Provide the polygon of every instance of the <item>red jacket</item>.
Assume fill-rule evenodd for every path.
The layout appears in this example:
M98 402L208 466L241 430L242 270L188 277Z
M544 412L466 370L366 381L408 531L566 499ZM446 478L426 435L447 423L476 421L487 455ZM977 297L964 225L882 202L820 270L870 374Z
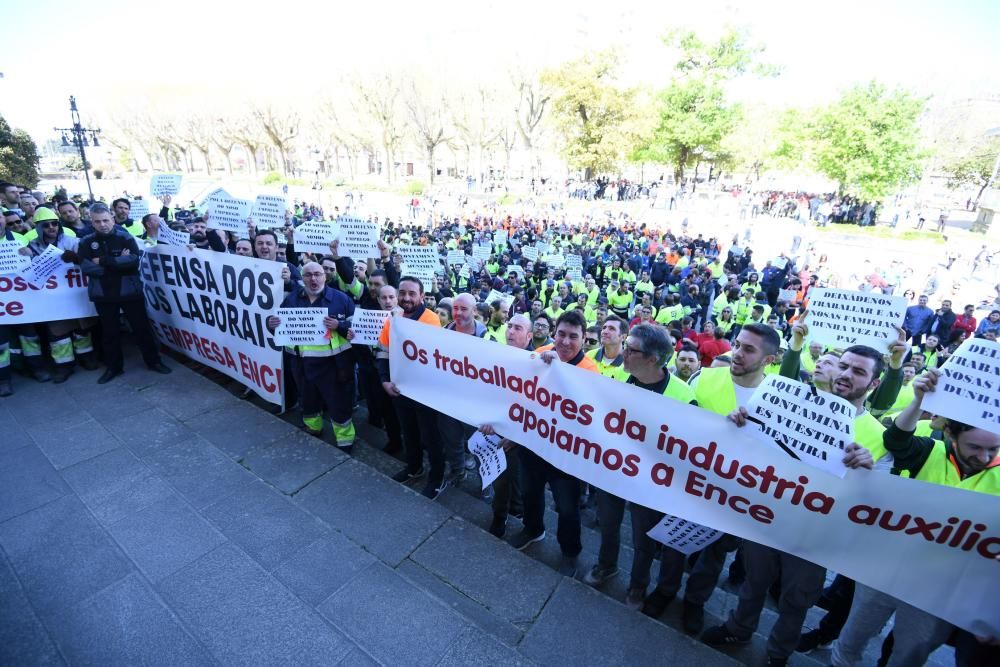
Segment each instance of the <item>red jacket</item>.
M977 321L975 317L967 317L963 314L957 316L955 322L953 323L952 330L960 330L964 331L963 339L969 337L975 332L977 325Z
M714 337L710 340L699 341L699 353L702 367L709 367L716 356L729 352L732 348L728 341L724 339L715 339Z

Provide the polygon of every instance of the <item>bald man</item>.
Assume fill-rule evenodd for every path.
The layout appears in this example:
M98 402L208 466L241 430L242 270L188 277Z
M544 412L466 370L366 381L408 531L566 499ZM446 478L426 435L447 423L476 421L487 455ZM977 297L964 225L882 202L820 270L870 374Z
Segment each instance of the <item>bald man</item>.
M450 472L445 476L450 484L456 486L467 477L467 471L476 468L475 458L466 453L466 444L475 429L461 421L444 413L439 413L439 430L443 441ZM487 334L487 327L475 318L478 303L470 293L461 293L452 300L452 321L445 329L482 338Z
M532 329L530 319L524 314L516 314L507 322L506 339L507 345L521 349L531 349L531 343Z

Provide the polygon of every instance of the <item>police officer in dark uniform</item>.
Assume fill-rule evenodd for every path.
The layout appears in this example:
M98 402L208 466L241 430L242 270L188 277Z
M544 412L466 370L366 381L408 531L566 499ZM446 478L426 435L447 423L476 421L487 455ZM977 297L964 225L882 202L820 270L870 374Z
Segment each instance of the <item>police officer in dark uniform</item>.
M116 225L112 213L104 203L94 203L90 209L91 222L95 233L82 239L79 245L78 252L82 272L89 277L88 293L96 308L101 326L104 359L107 369L98 380L98 384L104 384L123 373L123 359L120 336L119 313L123 312L135 336L145 362L150 369L163 374L169 374L172 370L162 363L154 336L147 318L139 272L140 253L134 237Z

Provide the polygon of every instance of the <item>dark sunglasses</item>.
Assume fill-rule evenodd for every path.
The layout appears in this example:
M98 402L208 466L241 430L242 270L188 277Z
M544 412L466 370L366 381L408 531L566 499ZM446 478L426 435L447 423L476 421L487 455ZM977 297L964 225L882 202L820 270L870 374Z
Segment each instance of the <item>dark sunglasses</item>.
M46 222L39 223L38 227L39 226L45 228L53 227L58 227L59 223L56 221L44 221Z

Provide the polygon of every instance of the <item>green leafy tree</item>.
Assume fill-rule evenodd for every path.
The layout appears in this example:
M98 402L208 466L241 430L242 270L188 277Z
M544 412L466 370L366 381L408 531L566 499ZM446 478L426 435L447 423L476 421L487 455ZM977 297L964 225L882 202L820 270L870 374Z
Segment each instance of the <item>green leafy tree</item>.
M5 119L0 115L0 180L11 182L28 187L35 187L39 180L39 157L35 143L27 133L19 129L12 129Z
M985 138L964 155L956 156L941 166L941 170L947 177L947 186L952 189L967 188L978 188L974 201L978 204L980 197L990 183L991 178L1000 155L1000 137Z
M673 165L675 180L681 180L687 167L705 160L719 161L722 155L731 162L735 159L731 147L723 147L723 140L732 133L741 115L741 106L726 101L725 82L749 73L761 75L776 75L776 68L755 62L764 47L751 45L747 33L730 28L717 42L706 43L694 32L673 32L663 38L666 45L679 49L679 56L674 66L677 75L668 86L657 95L657 120L653 130L631 155L633 160L658 162Z
M637 91L621 87L617 79L618 57L612 50L589 54L542 74L542 84L554 92L551 100L552 120L563 138L562 155L572 167L583 170L588 180L598 174L616 171L625 158L633 142L637 117L635 106Z
M881 84L871 83L853 86L836 101L818 112L809 126L815 169L838 183L841 193L855 195L870 201L878 200L899 188L914 182L920 177L923 153L919 147L919 121L927 100L904 90L889 90Z

